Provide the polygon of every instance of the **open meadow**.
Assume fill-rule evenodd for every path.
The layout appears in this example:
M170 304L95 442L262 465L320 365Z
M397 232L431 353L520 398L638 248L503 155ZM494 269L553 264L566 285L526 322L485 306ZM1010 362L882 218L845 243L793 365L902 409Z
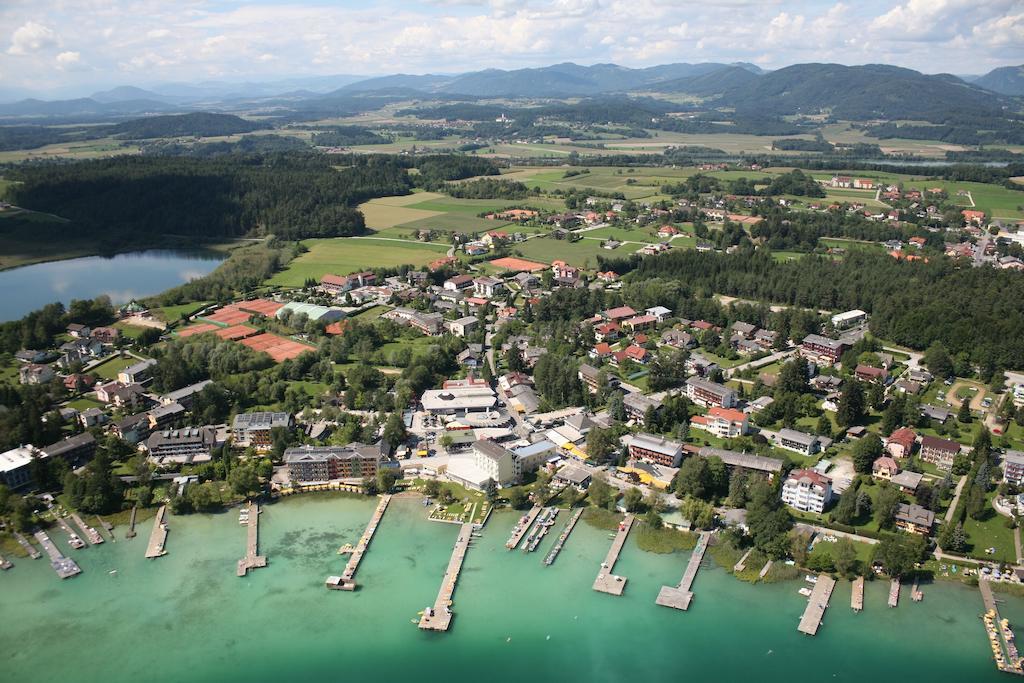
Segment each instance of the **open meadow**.
M414 243L394 241L370 237L350 238L304 239L303 244L310 250L290 262L285 270L276 274L269 280L267 284L300 288L308 278L319 280L325 274L347 274L377 267L395 267L405 264L420 266L444 256L448 247L442 244Z

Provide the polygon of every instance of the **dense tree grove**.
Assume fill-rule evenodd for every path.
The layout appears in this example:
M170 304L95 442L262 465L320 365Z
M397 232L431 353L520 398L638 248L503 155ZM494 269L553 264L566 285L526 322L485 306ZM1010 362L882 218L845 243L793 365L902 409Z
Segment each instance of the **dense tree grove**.
M878 337L922 350L939 341L953 354L963 353L978 364L989 362L1005 369L1024 365L1024 274L989 268L961 268L947 259L908 263L880 254L853 251L840 261L809 255L797 260L778 262L768 253L747 249L734 254L708 254L679 250L640 261L630 276L634 281L655 278L680 281L682 290L703 291L805 307L844 310L859 308L871 313L871 331Z

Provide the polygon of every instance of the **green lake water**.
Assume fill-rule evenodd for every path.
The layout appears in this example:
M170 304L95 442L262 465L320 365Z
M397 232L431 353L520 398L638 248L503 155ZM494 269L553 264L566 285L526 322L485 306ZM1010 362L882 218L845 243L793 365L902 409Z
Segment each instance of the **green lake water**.
M868 583L863 613L849 610L850 583L840 582L817 638L795 631L806 600L796 593L802 582L754 586L739 582L707 560L694 584L695 600L687 613L654 605L660 585L679 582L688 554L656 555L639 551L631 538L614 570L630 580L622 598L595 593L590 587L610 543L607 532L579 523L553 567L541 565L566 516L535 553L509 552L503 547L517 516L496 512L469 552L454 598L455 619L450 633L423 633L411 622L435 597L459 527L427 521L425 509L413 499L394 499L356 576L362 587L354 593L325 590L323 578L340 572L347 557L335 554L341 543L357 541L375 506L375 499L312 494L268 505L261 519L261 550L270 564L242 579L235 575L235 562L244 554L245 529L237 524L237 512L171 518L167 557L143 559L151 521L140 526L138 538L124 540L124 526L116 529L117 541L79 551L67 550L61 531L54 538L85 570L79 577L60 582L45 560L16 559L16 567L0 576L0 681L83 683L210 681L505 681L828 681L1009 681L995 669L979 615L983 608L978 590L956 585L926 585L923 603L911 603L906 588L899 609L886 608L887 582ZM1023 602L1010 598L1004 609L1010 619L1024 618Z

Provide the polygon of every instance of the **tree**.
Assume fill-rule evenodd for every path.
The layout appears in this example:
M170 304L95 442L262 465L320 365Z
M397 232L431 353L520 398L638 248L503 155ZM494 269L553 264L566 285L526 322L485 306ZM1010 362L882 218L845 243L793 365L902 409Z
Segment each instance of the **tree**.
M883 444L877 434L872 433L868 433L856 443L853 449L852 457L856 473L869 474L872 472L872 464L883 454L884 450Z
M235 466L229 473L227 480L233 492L240 495L248 496L261 490L262 486L255 469L250 463L246 463Z
M957 421L962 424L968 424L972 422L972 415L970 411L968 399L962 399L957 414Z
M930 345L923 355L922 361L930 373L937 377L942 378L950 377L954 375L953 363L948 352L943 344L937 342Z
M966 536L961 521L955 525L945 524L942 529L937 538L937 545L944 551L956 553L964 552L966 549Z
M925 539L917 534L895 534L884 537L875 547L873 553L874 559L882 564L887 574L894 578L903 578L913 571L915 563L922 557L925 547Z
M588 433L586 441L587 455L590 458L599 463L607 462L610 459L617 449L618 442L612 430L596 427L592 427Z
M816 426L816 433L819 435L831 438L832 434L832 425L827 415L823 414L819 417Z
M509 504L514 509L521 509L525 507L528 500L527 495L523 489L519 487L516 487L509 490L508 495Z
M901 495L899 489L893 486L883 486L877 496L874 508L874 519L880 528L887 528L892 524L894 515L897 508L901 501Z
M851 485L840 495L839 500L835 507L831 513L832 520L841 524L850 525L856 517L857 485Z
M632 512L636 512L641 508L643 496L641 491L635 487L631 487L625 491L623 498L623 503L627 511Z
M747 522L751 537L756 547L771 557L778 559L784 556L788 550L787 534L792 526L792 518L787 509L783 508L775 487L762 479L751 486L749 492L750 501L747 506Z
M711 476L707 460L701 457L689 457L684 460L675 478L674 489L677 495L681 498L688 496L703 500L710 498L711 488Z
M852 541L849 538L843 537L836 542L834 550L834 562L836 570L843 576L850 576L853 572L857 563L857 551Z
M857 380L849 379L844 383L838 406L836 417L837 424L842 427L849 427L858 423L863 419L865 412L865 405L862 385Z
M623 395L621 391L616 391L611 394L608 400L608 413L611 418L618 422L625 422L627 418L623 400Z
M588 494L592 502L596 507L605 508L609 508L614 502L617 497L613 491L612 487L600 476L594 476L588 490Z
M389 415L386 421L384 429L382 433L382 438L387 444L389 449L393 449L404 442L408 439L408 435L403 418L398 412L394 412Z
M784 393L803 394L809 392L808 377L809 373L807 360L801 356L797 356L785 363L780 370L776 386L777 393Z
M800 566L806 566L807 559L809 554L810 534L794 531L790 533L790 557Z
M389 493L393 491L394 487L400 476L395 467L378 467L376 478L378 490L383 493Z

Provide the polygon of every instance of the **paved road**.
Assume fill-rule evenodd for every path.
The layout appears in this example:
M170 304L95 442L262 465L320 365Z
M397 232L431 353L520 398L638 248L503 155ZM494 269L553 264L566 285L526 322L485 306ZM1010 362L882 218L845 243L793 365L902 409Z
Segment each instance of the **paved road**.
M775 352L762 358L755 360L724 370L723 374L727 378L731 378L737 372L750 367L756 368L766 366L795 354L798 349L794 348Z
M965 486L967 479L967 475L962 476L955 489L953 498L947 511L944 520L947 524L951 521L961 494Z

